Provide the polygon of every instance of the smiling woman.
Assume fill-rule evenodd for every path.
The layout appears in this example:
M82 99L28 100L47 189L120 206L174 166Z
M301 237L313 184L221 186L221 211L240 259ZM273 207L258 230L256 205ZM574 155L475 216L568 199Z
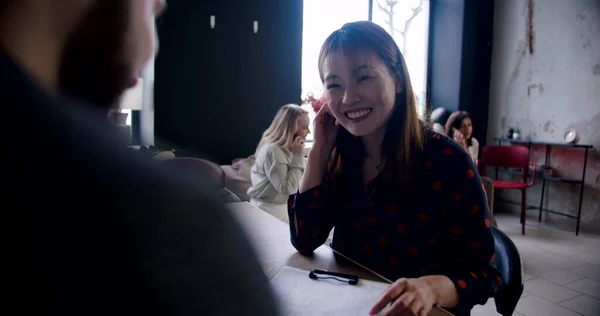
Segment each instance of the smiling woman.
M416 109L417 104L404 58L396 42L382 27L370 22L353 22L332 33L323 44L319 57L319 73L326 89L327 102L316 115L313 147L309 153L299 193L290 197L288 211L293 244L300 253L309 254L324 242L335 226L332 247L337 251L391 280L397 280L371 311L376 314L389 303L393 303L386 315L402 315L408 309L415 315L427 315L434 305L451 308L456 315L468 315L473 305L485 303L495 292L499 274L490 264L494 259L494 243L483 185L468 154L455 142L432 132L419 120Z
M343 23L368 20L370 8L373 13L372 21L382 26L400 45L401 49L406 58L407 67L410 73L417 101L417 113L421 116L425 115L426 101L427 50L429 18L429 0L416 0L408 1L400 0L394 1L372 0L304 0L303 5L302 74L302 96L306 96L310 93L320 96L323 90L317 67L318 61L318 51L328 34L339 28ZM316 114L307 106L303 107L308 111L312 123ZM312 141L312 134L307 136L307 141ZM336 12L335 16L329 12Z

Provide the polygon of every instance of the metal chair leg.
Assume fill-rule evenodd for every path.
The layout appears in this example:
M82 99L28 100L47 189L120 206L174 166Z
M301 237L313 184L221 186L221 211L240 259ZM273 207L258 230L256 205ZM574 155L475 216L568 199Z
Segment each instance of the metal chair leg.
M526 203L526 190L524 189L522 189L522 194L521 213L521 217L522 231L522 235L525 235L526 215L527 204Z

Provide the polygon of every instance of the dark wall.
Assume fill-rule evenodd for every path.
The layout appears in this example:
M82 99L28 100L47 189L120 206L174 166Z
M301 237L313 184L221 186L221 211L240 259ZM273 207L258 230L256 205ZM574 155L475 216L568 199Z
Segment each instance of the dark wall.
M474 136L480 141L481 145L485 145L487 131L491 62L494 8L494 0L431 0L430 5L429 63L428 74L428 102L432 108L443 107L451 111L463 110L471 113L474 125Z
M466 0L467 4L465 7L465 23L463 37L463 49L462 60L460 104L459 109L470 112L473 118L474 124L474 135L482 145L486 145L489 107L489 97L491 74L491 65L493 26L494 12L494 0Z
M462 39L464 20L465 0L430 0L430 16L428 54L428 103L434 109L438 107L443 107L452 112L458 110L460 98Z
M159 22L159 33L161 48L156 60L155 79L155 132L157 143L166 143L185 150L187 155L205 156L220 163L230 163L232 159L252 155L262 133L268 126L279 108L286 103L300 103L301 88L302 0L170 0L168 10ZM210 29L209 16L215 14L216 24L214 29ZM254 20L258 21L258 33L254 34L252 25Z

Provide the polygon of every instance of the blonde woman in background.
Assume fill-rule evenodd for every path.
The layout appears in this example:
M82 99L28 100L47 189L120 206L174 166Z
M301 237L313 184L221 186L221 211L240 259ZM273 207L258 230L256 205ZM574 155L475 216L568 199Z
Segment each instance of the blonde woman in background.
M252 185L248 191L250 202L283 221L288 222L287 207L287 202L289 195L296 193L304 171L304 157L303 153L305 140L309 130L309 121L308 112L297 105L287 104L280 109L269 127L264 133L257 147L255 155L255 162L251 170L251 177Z

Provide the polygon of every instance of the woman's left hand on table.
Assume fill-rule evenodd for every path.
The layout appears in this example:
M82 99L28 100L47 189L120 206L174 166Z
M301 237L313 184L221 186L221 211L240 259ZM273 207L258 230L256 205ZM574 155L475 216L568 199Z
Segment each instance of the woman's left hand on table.
M403 279L398 280L393 284L384 292L379 300L370 311L370 315L378 315L383 311L382 315L393 316L391 315L406 316L427 316L432 309L436 301L435 292L431 285L425 279L419 278ZM391 307L386 309L386 306L391 303Z

